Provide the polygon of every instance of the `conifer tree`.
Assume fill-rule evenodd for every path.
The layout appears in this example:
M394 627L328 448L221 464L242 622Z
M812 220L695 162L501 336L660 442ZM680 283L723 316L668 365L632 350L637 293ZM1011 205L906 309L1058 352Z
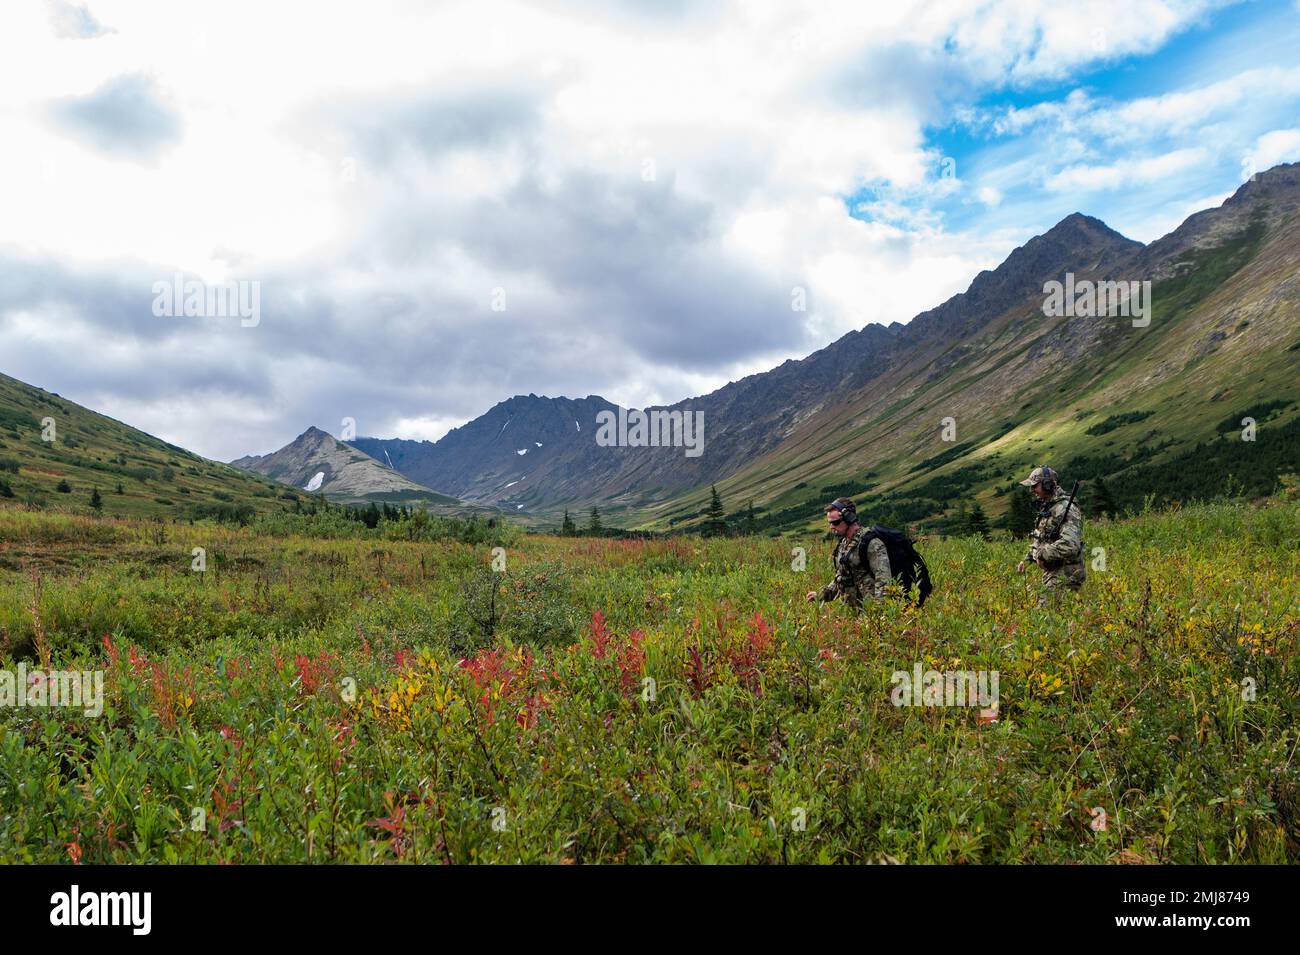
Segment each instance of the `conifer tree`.
M955 516L947 526L955 535L966 535L971 533L970 526L970 511L968 502L963 499L958 501Z
M1010 500L1008 512L1005 519L1005 525L1015 537L1022 537L1028 535L1033 528L1038 506L1036 500L1027 494L1019 493L1013 493Z
M1094 484L1093 495L1093 511L1099 516L1107 516L1114 517L1118 515L1119 510L1103 478L1098 476Z
M715 485L711 485L711 499L707 512L707 518L704 524L703 530L704 536L721 536L726 534L725 513L722 501Z

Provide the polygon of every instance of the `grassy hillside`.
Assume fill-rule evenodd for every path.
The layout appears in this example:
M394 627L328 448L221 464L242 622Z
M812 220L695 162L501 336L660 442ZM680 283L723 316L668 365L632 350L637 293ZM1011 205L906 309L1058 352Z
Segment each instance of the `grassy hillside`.
M758 539L622 541L533 537L480 544L411 542L349 523L343 538L1 510L0 664L103 670L104 712L0 708L0 862L793 862L1294 863L1300 860L1300 764L1291 758L1300 724L1300 501L1257 506L1215 504L1090 525L1087 543L1107 550L1107 571L1092 570L1083 599L1039 610L1033 580L1012 573L1021 545L949 538L924 544L938 590L920 612L893 600L858 614L801 600L828 575L823 543ZM895 672L922 669L999 672L997 722L970 706L899 707L890 702ZM502 573L489 571L496 542L508 548ZM191 548L207 549L208 571L192 571ZM809 550L806 570L789 553L796 542Z
M22 503L79 513L92 513L91 498L98 489L102 515L177 519L271 512L291 508L307 496L262 477L199 456L40 389L0 374L0 504ZM52 418L53 431L41 424ZM42 440L43 431L54 440Z
M1034 464L1053 464L1066 480L1085 479L1084 506L1091 506L1097 478L1102 478L1119 507L1135 511L1149 496L1157 502L1208 500L1223 496L1265 496L1277 490L1279 474L1300 471L1300 300L1294 284L1300 221L1293 213L1269 218L1262 204L1249 217L1239 212L1236 232L1223 225L1200 244L1179 254L1153 287L1154 314L1150 328L1134 329L1126 319L1044 318L1037 299L1007 313L971 340L950 342L882 376L865 390L840 396L775 449L717 485L731 513L755 500L761 528L773 532L802 530L819 520L823 503L840 493L859 497L867 519L928 529L953 528L961 509L977 501L993 520L1010 521L1012 506L1024 496L1006 494ZM709 500L706 486L667 504L632 515L652 528L689 527L699 523ZM1241 418L1251 416L1258 422L1253 442L1242 440ZM956 421L956 438L944 442L941 421L950 417Z

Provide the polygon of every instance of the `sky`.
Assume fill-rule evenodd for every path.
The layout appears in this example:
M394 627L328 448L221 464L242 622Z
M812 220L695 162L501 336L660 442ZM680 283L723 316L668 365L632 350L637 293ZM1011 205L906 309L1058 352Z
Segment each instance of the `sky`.
M216 460L275 450L313 424L338 436L348 417L359 435L435 439L515 394L605 398L630 407L674 402L811 352L868 323L904 322L967 287L976 274L1076 210L1144 243L1162 236L1194 211L1219 204L1253 173L1300 156L1300 0L1080 0L1067 4L1027 0L650 2L619 0L280 2L233 0L4 0L0 27L0 370ZM196 315L159 314L159 289L240 282L257 318L209 303Z

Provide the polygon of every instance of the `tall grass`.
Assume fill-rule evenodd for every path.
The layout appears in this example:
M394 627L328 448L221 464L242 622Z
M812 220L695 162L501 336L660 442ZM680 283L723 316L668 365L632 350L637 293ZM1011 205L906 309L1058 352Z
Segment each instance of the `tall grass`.
M514 861L1295 862L1300 846L1300 769L1291 757L1297 743L1300 503L1215 504L1087 525L1091 575L1082 598L1039 607L1036 580L1013 573L1022 542L940 539L921 542L938 590L921 611L892 599L861 612L801 599L830 576L827 543L739 539L610 540L527 537L512 542L497 573L490 541L427 540L106 521L0 509L0 663L35 665L44 640L54 667L105 669L105 714L14 707L0 711L0 858L9 861L379 862ZM999 671L997 722L968 707L894 707L890 697L893 672L922 669ZM205 548L207 570L192 571L194 547Z

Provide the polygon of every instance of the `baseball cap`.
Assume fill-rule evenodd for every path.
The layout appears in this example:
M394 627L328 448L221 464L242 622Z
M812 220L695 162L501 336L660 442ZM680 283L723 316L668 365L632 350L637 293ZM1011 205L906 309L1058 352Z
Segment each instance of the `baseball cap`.
M1019 482L1023 486L1032 486L1040 484L1046 481L1057 481L1057 477L1056 473L1052 468L1045 466L1038 466L1033 469L1028 478Z

